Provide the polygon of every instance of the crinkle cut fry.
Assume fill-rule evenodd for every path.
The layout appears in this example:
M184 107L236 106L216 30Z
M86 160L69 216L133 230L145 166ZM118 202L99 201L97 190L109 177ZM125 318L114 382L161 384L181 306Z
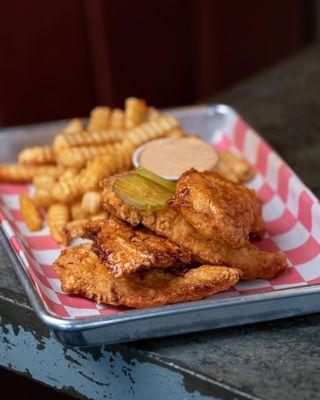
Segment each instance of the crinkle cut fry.
M110 122L110 128L115 129L121 130L125 130L125 113L122 109L118 108L114 108L111 113Z
M91 249L91 244L84 244L64 250L54 264L55 269L61 282L63 290L67 293L81 295L97 302L117 306L121 305L136 308L144 308L189 301L199 300L232 287L239 279L241 273L238 269L204 265L198 268L186 269L180 272L171 272L154 269L146 272L133 274L128 277L114 278L105 266L99 263L98 257Z
M79 118L75 118L70 120L63 130L62 133L66 135L81 132L84 130L84 126L82 120Z
M81 172L79 176L79 184L81 188L82 192L90 190L94 190L98 189L101 180L106 177L120 172L127 171L131 168L132 164L132 153L133 151L131 147L121 146L118 151L102 156L96 156L93 160L89 160L85 168Z
M91 131L96 131L105 129L109 128L110 124L110 117L111 111L109 107L101 106L97 106L91 111L88 123L88 130Z
M163 236L176 243L188 249L197 257L206 263L232 266L242 271L242 279L248 280L257 278L266 279L270 279L275 277L281 272L287 268L287 261L285 255L279 252L264 252L260 250L254 245L250 243L238 249L234 249L232 246L224 245L213 240L204 239L185 219L182 215L171 208L159 211L146 211L137 209L125 203L119 198L115 194L112 189L115 177L110 177L103 180L102 204L102 208L108 211L112 214L134 226L141 224L153 231L158 235Z
M58 202L69 205L75 201L81 195L81 191L79 183L78 174L77 170L70 169L66 171L52 187L52 195L54 199Z
M55 202L55 200L52 194L52 189L56 181L56 178L54 177L49 176L45 175L40 175L33 178L33 184L35 188L35 192L34 196L35 202L39 208L40 207L47 208Z
M27 147L25 148L20 152L18 156L19 164L41 164L39 165L46 164L54 164L55 162L55 154L53 148L50 146L37 146L33 147Z
M227 180L228 180L234 183L243 183L248 181L252 179L255 173L253 167L244 159L237 156L230 152L219 152L219 157L217 165L214 171Z
M122 140L124 136L124 131L112 129L105 129L107 130L95 131L85 131L77 133L70 135L60 134L55 137L53 146L57 152L66 148L71 147L89 146L93 145L95 146L100 145L104 145L110 143L118 142Z
M179 123L173 116L167 115L162 115L157 118L152 119L139 125L132 129L127 132L124 138L124 143L130 143L136 147L138 147L143 144L151 140L160 138L165 137L173 130L180 127Z
M68 241L66 233L64 229L70 218L70 211L68 206L61 204L56 203L50 206L48 210L47 221L48 227L49 227L52 238L61 244L66 245Z
M2 164L0 167L0 182L24 183L32 181L35 176L45 175L55 177L60 176L63 172L65 168L58 166L47 165L29 166L13 164Z
M43 224L42 220L41 215L35 203L35 201L24 193L20 193L19 197L20 209L25 223L27 227L30 231L37 231L41 229L42 229Z
M87 161L97 156L113 153L122 148L122 143L114 142L116 143L110 143L106 145L96 146L82 146L78 147L66 148L61 151L57 154L57 162L61 165L67 167L71 167L79 169L85 165Z
M146 112L147 110L147 106L145 100L136 98L134 97L130 97L125 100L125 126L128 130L133 128L139 125L144 121Z

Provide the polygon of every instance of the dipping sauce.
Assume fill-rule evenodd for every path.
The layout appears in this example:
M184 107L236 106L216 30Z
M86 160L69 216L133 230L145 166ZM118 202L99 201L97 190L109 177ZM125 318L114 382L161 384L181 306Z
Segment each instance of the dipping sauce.
M155 140L148 143L143 147L138 157L138 163L143 167L163 177L174 177L178 178L181 174L192 167L200 172L214 169L218 161L218 155L212 146L195 137L187 137L185 138L168 138Z

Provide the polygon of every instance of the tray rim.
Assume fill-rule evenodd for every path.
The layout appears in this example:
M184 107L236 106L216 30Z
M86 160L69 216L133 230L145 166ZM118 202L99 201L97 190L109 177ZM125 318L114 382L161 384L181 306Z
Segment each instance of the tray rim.
M19 257L11 246L5 232L2 228L0 231L0 241L14 266L14 270L37 316L50 328L56 331L66 332L87 330L123 324L129 322L138 322L143 320L191 313L195 311L202 311L222 309L246 304L251 305L268 302L275 304L282 299L308 297L316 294L320 294L320 284L305 285L265 292L246 294L227 299L219 299L214 302L192 302L173 305L135 310L130 310L113 314L96 316L90 316L78 318L58 317L47 310L43 302L20 262ZM219 109L236 115L240 115L234 108L228 105L217 103L204 103L202 104L178 107L165 109L166 112L178 112L206 108L213 111ZM0 129L0 140L3 133L8 132L14 133L18 130L30 130L37 128L52 126L57 123L61 123L66 120L60 120L34 124L11 127ZM261 322L267 320L262 317L252 322ZM298 310L295 314L288 313L288 316L301 315ZM311 190L306 185L306 187L313 197L317 199ZM279 154L273 149L280 158ZM301 179L295 174L300 181ZM309 312L316 312L312 310Z

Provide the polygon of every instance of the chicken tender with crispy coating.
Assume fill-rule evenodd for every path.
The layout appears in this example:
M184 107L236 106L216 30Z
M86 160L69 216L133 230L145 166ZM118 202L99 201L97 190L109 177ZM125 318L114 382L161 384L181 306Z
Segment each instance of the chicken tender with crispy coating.
M213 239L218 242L235 247L240 247L246 244L250 235L256 237L262 237L264 233L264 224L262 218L262 210L261 203L254 191L240 185L227 181L214 172L204 172L200 173L192 169L183 174L177 182L175 196L170 202L170 206L181 213L185 218L204 238Z
M102 207L120 219L129 223L133 226L141 224L153 231L158 235L166 237L173 242L190 250L193 254L205 263L231 266L242 270L242 279L248 280L253 279L271 279L287 268L287 264L286 257L281 252L264 252L260 250L253 244L249 242L241 248L235 248L231 246L223 244L211 239L204 238L181 214L170 207L164 210L154 211L147 211L136 208L127 204L117 196L112 189L114 183L115 177L107 178L103 181L104 189L102 195Z
M144 228L140 229L136 229L111 216L103 220L92 221L87 224L84 232L83 237L94 240L93 251L99 256L100 262L106 265L113 273L117 277L127 274L131 274L141 269L161 268L159 269L180 268L192 262L192 255L190 251L179 246L173 243L166 238L157 236L152 232Z
M91 249L91 244L84 244L64 250L55 262L54 266L62 285L62 290L70 294L80 295L97 302L117 306L121 305L136 308L152 307L189 301L199 300L231 287L239 280L240 274L239 270L232 268L204 265L200 267L191 269L186 268L180 271L154 269L133 274L119 278L115 278L105 265L100 263L98 257Z

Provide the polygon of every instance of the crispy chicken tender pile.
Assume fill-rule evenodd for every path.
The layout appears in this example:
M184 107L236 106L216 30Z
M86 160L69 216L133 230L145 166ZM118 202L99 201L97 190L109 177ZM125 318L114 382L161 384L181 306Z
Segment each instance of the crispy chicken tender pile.
M93 251L99 256L100 262L104 264L113 272L114 276L119 277L125 274L130 274L142 269L161 268L159 269L180 268L191 263L192 259L192 255L190 251L179 246L162 237L157 236L152 232L143 228L136 230L115 218L111 216L109 218L89 222L86 226L83 237L94 240Z
M235 247L240 247L246 244L249 238L249 235L260 238L263 236L265 230L262 218L262 210L261 203L254 191L243 186L232 183L222 178L218 174L211 172L207 172L199 173L195 170L191 169L183 174L179 179L177 183L175 196L170 203L171 207L182 214L185 219L205 238L214 240Z
M100 303L105 303L116 306L120 305L137 308L151 307L174 303L199 300L220 291L225 290L237 283L240 276L240 270L219 266L210 266L204 265L198 268L184 269L179 271L155 269L133 274L119 278L115 278L105 265L100 263L98 257L91 249L91 244L83 244L64 250L54 264L55 269L61 282L63 290L68 293L80 295Z
M219 242L213 238L209 239L205 237L191 225L181 213L170 207L164 210L156 211L147 211L135 208L127 204L118 197L112 190L116 176L103 180L102 206L112 214L134 226L141 224L153 231L158 235L165 237L173 242L182 246L190 250L194 256L206 263L213 264L225 265L240 269L242 272L242 279L248 280L257 278L266 279L270 279L276 276L287 267L287 262L285 256L279 252L264 252L260 250L252 243L246 242L242 247L238 248Z

